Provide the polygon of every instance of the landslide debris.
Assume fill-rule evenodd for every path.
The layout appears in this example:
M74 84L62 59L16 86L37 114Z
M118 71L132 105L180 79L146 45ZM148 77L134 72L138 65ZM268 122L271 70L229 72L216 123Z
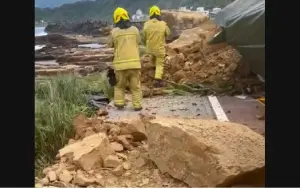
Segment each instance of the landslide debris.
M36 187L177 187L230 186L241 184L251 186L258 182L257 175L261 176L261 171L264 167L264 138L246 127L238 124L225 123L216 121L209 121L194 119L180 119L160 117L141 116L141 118L123 119L117 122L95 117L87 118L80 114L74 119L75 138L70 140L69 144L62 148L57 155L57 163L43 170L45 177L38 179L36 183Z
M171 32L170 36L167 37L167 42L171 42L179 38L179 37L183 30L190 29L199 26L203 23L207 21L209 18L207 15L199 13L191 12L182 12L175 10L162 10L161 13L162 20L166 22Z
M179 31L193 28L199 26L204 22L210 19L209 18L207 15L197 12L191 12L172 10L162 10L161 13L162 20L163 20L168 24L169 28L173 28Z
M207 42L215 33L216 29L216 25L211 21L207 21L201 26L190 29L184 30L181 34L179 38L166 46L167 50L167 54L165 60L165 72L163 78L165 80L174 82L180 84L194 85L205 84L212 87L216 92L226 90L242 93L246 88L251 92L257 92L264 91L264 85L255 75L251 75L250 67L245 66L247 62L243 61L241 55L234 49L226 43L215 45L208 45ZM150 89L153 85L153 78L155 70L154 60L151 55L144 55L142 58L142 75L141 82Z
M45 177L37 181L36 186L41 187L132 187L187 187L186 184L173 178L167 174L161 174L160 172L150 159L147 151L148 147L146 141L144 124L140 119L130 120L125 120L121 122L115 122L94 118L87 118L82 115L78 115L73 122L76 137L70 140L69 144L60 150L57 156L57 163L43 170ZM123 146L124 149L112 147L117 144Z

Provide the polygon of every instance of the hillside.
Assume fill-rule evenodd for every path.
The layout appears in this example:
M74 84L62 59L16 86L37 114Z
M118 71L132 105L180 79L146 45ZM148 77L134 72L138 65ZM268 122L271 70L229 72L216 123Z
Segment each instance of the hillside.
M97 0L95 1L80 1L73 3L69 4L65 4L59 7L53 8L35 8L35 21L41 20L53 22L58 21L73 21L93 19L94 20L106 20L111 21L113 10L118 6L126 8L130 14L134 14L137 9L141 9L144 13L148 13L148 8L152 5L157 5L164 9L177 9L178 7L185 6L189 7L192 6L195 8L198 7L204 7L207 9L215 7L223 8L233 0L141 0L137 1L131 0Z
M64 4L74 3L78 1L90 1L88 0L50 0L52 1L46 0L35 0L35 7L44 8L53 8L58 7Z

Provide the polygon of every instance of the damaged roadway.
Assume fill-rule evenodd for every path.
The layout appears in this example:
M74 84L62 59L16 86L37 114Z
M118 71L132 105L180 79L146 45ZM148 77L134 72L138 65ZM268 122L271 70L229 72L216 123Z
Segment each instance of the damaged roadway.
M62 187L186 187L215 187L220 186L227 187L239 185L250 186L264 186L265 150L265 140L263 136L240 124L204 119L180 118L145 115L133 118L123 118L115 121L99 117L89 118L79 115L75 119L73 123L76 134L65 147L58 151L57 163L43 170L45 177L40 179L36 182L36 187L47 187L51 186Z

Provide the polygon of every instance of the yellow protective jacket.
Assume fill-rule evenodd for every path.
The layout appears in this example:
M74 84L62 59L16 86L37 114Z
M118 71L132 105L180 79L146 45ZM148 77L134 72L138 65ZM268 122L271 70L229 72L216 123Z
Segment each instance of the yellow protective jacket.
M164 21L160 21L154 18L150 20L146 22L145 22L143 31L144 33L144 42L145 42L148 53L150 53L156 55L164 55L165 53L165 41L166 37L170 34L170 31L167 25Z
M141 67L140 59L139 54L139 44L141 39L140 38L139 31L136 27L132 26L126 29L114 28L113 28L109 37L108 42L108 46L112 48L114 48L114 55L113 66L116 71L121 70L136 69L140 69Z

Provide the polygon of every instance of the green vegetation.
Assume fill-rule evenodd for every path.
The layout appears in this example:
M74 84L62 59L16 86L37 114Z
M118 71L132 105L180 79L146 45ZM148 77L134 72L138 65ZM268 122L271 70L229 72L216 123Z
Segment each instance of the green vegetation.
M111 93L106 81L102 75L94 75L83 78L72 76L61 76L44 80L36 80L35 85L35 163L36 173L39 173L40 170L52 162L59 149L67 143L69 138L73 136L72 120L77 114L82 113L90 115L95 112L87 106L86 96L90 93L103 93L110 97Z
M197 7L204 7L207 9L215 7L219 7L222 8L229 4L233 0L140 0L136 1L130 0L97 0L95 1L80 1L75 3L69 4L65 4L61 6L52 9L48 8L43 9L39 8L35 8L35 21L42 20L49 22L64 21L84 21L89 19L96 20L103 20L112 21L112 15L115 8L119 6L127 9L131 15L135 13L140 8L146 15L148 12L148 8L153 5L157 5L164 9L177 9L182 6L191 7L192 5L194 9Z

